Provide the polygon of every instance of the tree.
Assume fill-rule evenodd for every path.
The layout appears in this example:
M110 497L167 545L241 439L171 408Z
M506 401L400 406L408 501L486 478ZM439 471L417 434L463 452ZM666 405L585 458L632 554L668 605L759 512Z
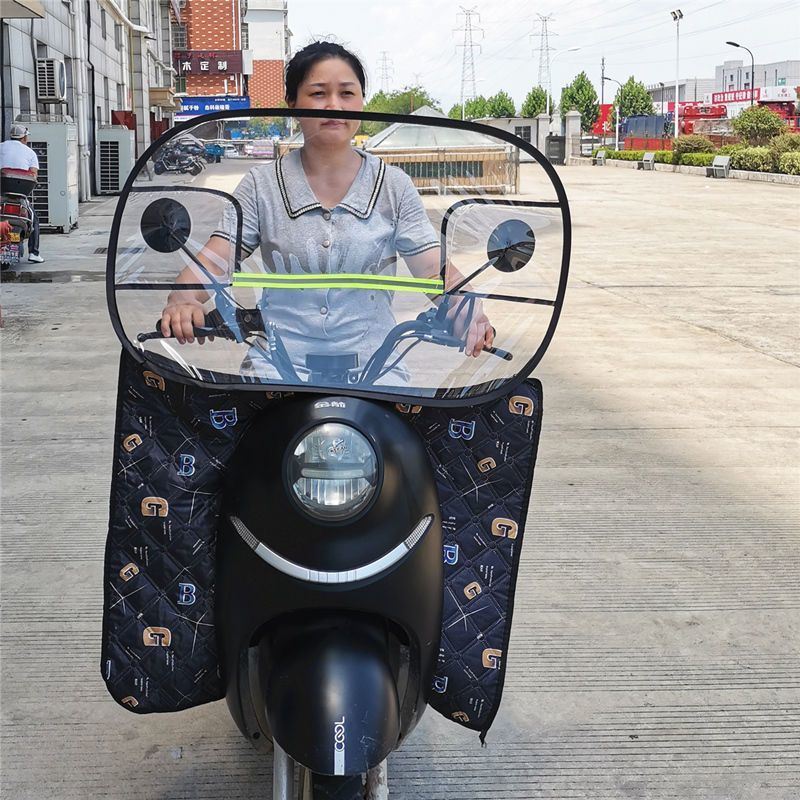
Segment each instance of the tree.
M640 115L651 115L655 113L655 108L651 97L642 82L636 81L632 75L615 94L614 105L611 111L610 119L612 127L616 125L616 108L620 108L620 113L623 118Z
M513 100L507 92L500 90L486 101L487 109L487 116L494 117L514 117L516 114L516 108Z
M448 112L447 116L452 119L461 120L462 118L462 107L460 103L455 103Z
M562 90L560 110L563 119L569 110L578 110L581 115L581 129L585 132L591 130L599 115L600 110L597 93L593 85L583 70L576 76L572 82Z
M465 104L465 118L469 120L486 117L489 116L487 100L481 94L476 97L466 101Z
M754 146L765 145L774 137L783 132L786 126L784 121L774 112L764 106L753 105L746 109L737 117L733 119L732 126L734 133L739 136L749 145Z
M409 114L423 106L427 105L437 110L441 111L438 101L433 98L422 86L410 86L387 93L380 91L373 95L364 107L365 111L378 113ZM369 135L373 135L386 127L388 123L376 122L363 122L360 132Z
M527 117L531 118L546 112L547 108L547 91L540 86L536 86L531 89L527 95L522 105L520 113L522 117ZM552 97L550 99L550 110L554 109L555 107Z

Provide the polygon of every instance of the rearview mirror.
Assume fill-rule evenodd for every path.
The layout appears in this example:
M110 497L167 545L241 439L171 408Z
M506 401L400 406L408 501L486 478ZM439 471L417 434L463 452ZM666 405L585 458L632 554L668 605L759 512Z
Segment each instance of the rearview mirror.
M535 236L528 223L518 219L509 219L500 223L490 235L487 245L487 255L490 260L495 260L494 267L502 272L514 272L525 266L533 256L536 242Z
M140 226L142 236L149 247L161 253L171 253L183 247L189 238L191 231L191 219L188 211L185 206L175 199L167 197L162 197L149 204L142 214Z

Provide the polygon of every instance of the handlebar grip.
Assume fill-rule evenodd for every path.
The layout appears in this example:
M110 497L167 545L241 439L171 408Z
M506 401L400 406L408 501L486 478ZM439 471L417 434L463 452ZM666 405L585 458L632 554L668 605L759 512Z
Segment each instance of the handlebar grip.
M513 360L513 354L508 351L499 348L493 347L484 347L483 349L484 351L501 358L504 360L509 361Z
M154 339L168 338L161 333L161 318L159 318L154 325L155 331L148 333L139 333L137 336L137 341L142 342ZM219 331L214 327L208 324L205 326L193 327L193 332L196 337L204 337L221 335ZM208 322L208 317L205 321Z

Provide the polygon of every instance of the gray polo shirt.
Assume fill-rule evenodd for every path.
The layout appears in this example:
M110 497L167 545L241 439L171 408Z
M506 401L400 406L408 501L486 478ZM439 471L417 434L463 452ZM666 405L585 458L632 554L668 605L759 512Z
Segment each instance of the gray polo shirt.
M333 209L323 208L311 190L302 167L300 150L294 150L272 163L252 168L233 192L243 211L243 254L248 255L259 249L265 272L284 274L323 274L350 273L396 275L397 257L415 255L440 245L439 238L410 179L401 169L386 165L379 157L355 150L364 159L346 197ZM393 293L378 289L263 289L259 303L266 320L275 323L296 366L304 367L306 353L358 352L361 367L382 342L395 321L391 306ZM215 234L230 239L226 232L236 228L230 211Z

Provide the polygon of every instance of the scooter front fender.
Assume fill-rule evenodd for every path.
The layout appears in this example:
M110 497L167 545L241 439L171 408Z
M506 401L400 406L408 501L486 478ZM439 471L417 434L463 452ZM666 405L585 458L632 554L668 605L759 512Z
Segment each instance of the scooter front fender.
M262 644L261 679L263 683L267 718L274 740L296 761L316 773L332 775L351 775L363 773L380 763L398 745L401 729L398 693L385 641L377 627L363 620L344 617L323 627L314 626L282 632L274 641L266 637Z

